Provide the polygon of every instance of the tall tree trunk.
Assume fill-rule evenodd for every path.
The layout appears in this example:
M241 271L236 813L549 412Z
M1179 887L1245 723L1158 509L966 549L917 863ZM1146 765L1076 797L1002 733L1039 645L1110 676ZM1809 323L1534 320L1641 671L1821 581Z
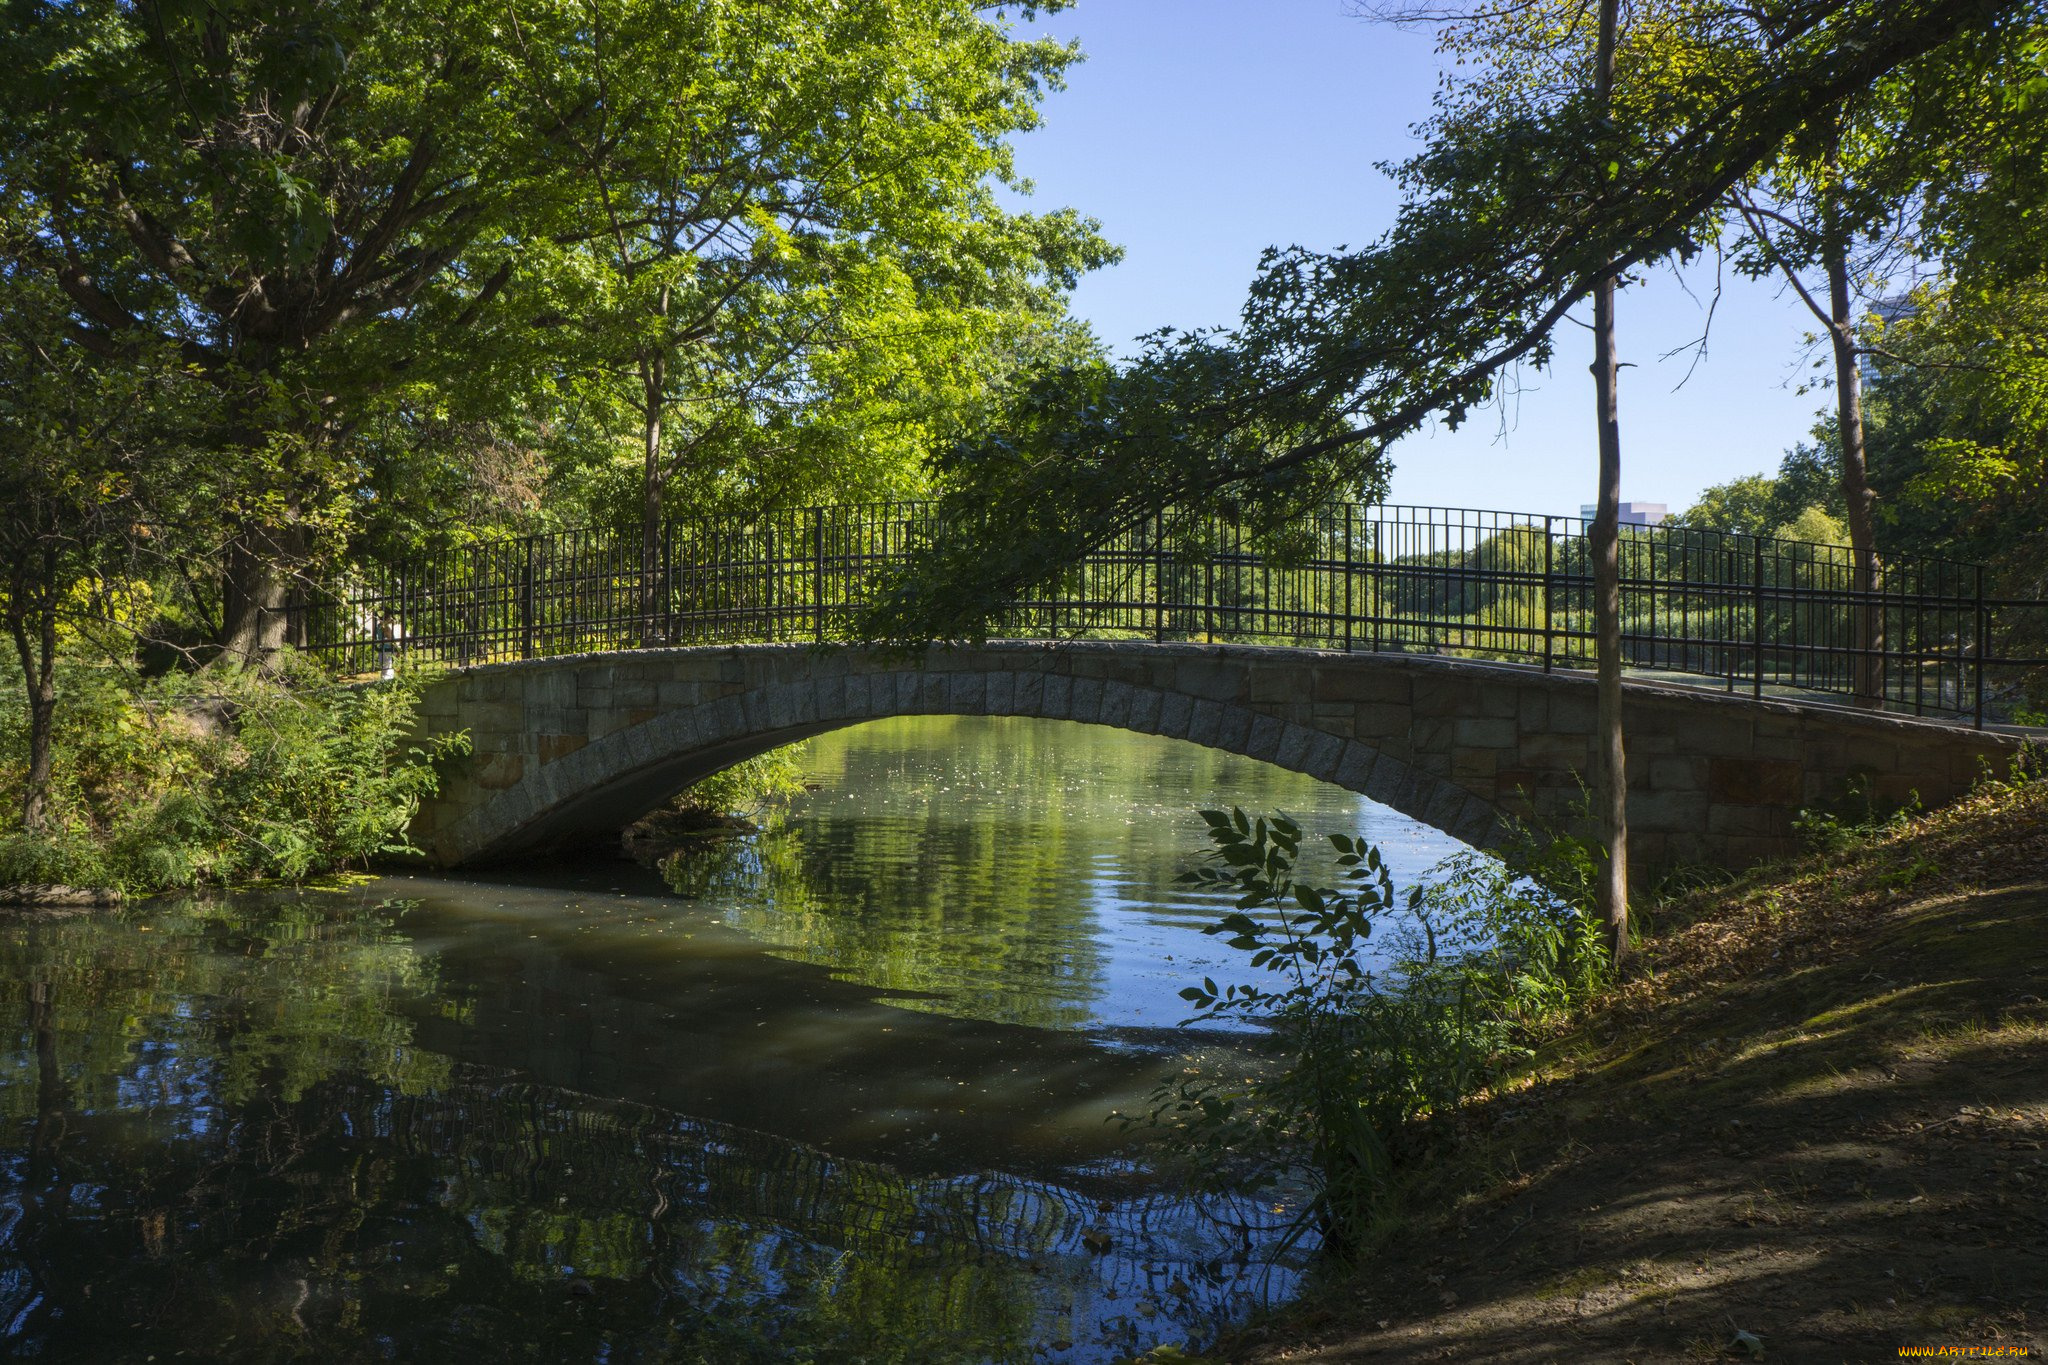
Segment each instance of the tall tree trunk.
M22 669L29 724L29 764L24 783L20 828L31 835L45 832L49 824L48 795L52 776L54 719L56 696L54 673L57 650L56 589L57 547L47 542L32 554L35 568L40 569L40 582L28 583L29 574L16 573L10 592L8 623Z
M221 652L229 660L252 666L268 665L287 641L293 584L307 557L304 531L292 526L249 525L228 546L223 598Z
M665 375L660 357L643 358L639 366L642 389L643 441L643 491L641 517L640 591L641 639L643 645L657 643L663 598L660 557L664 493L664 473L662 466L663 407Z
M1608 854L1599 885L1599 903L1614 960L1618 965L1626 952L1628 915L1627 780L1622 706L1621 607L1619 552L1620 452L1614 299L1617 280L1609 273L1594 288L1594 361L1599 467L1596 514L1591 535L1595 607L1597 682L1597 719L1595 763L1597 817ZM1619 0L1602 0L1595 91L1597 111L1604 120L1611 108L1615 75Z
M1868 476L1859 358L1856 350L1848 255L1848 229L1842 224L1838 192L1840 166L1832 148L1828 157L1830 178L1823 210L1823 254L1829 289L1829 330L1835 368L1841 457L1841 480L1853 558L1853 582L1858 601L1852 612L1853 686L1855 705L1879 711L1885 707L1884 617L1874 598L1880 584L1880 568L1874 540L1874 495Z

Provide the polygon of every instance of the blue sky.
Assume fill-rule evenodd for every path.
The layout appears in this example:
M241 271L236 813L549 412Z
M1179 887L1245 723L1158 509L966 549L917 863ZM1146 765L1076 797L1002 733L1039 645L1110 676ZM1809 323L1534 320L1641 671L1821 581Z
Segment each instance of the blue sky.
M1368 242L1391 222L1398 196L1374 162L1401 159L1416 147L1411 126L1428 115L1439 69L1431 37L1353 18L1346 0L1083 0L1071 11L1041 19L1036 30L1080 41L1088 58L1045 106L1045 127L1017 140L1019 170L1036 182L1038 207L1069 205L1100 219L1126 260L1081 282L1074 308L1119 352L1145 330L1233 322L1262 248L1292 242L1319 249ZM1707 485L1775 468L1783 449L1806 435L1829 392L1796 393L1815 356L1804 342L1812 321L1796 300L1763 283L1727 277L1703 362L1659 356L1700 336L1715 283L1711 261L1680 282L1666 272L1622 294L1617 313L1625 370L1622 377L1623 498L1685 506ZM1478 412L1462 430L1421 433L1396 447L1393 501L1571 514L1593 497L1590 346L1583 328L1566 326L1551 371L1522 373L1520 396L1508 412Z

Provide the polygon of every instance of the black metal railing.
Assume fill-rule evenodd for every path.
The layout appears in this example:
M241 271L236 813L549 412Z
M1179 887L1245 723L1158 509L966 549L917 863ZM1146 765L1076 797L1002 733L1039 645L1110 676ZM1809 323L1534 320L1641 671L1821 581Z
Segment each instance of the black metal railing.
M993 633L1013 638L1133 637L1438 654L1578 670L1593 666L1593 590L1585 519L1456 509L1336 503L1280 527L1255 530L1227 516L1163 513L1060 572L1012 608ZM874 587L944 531L929 503L812 507L740 521L672 520L650 558L637 537L590 529L481 542L413 563L369 566L294 607L293 638L348 671L387 667L400 652L457 665L580 652L699 643L852 640ZM2011 715L2029 676L2047 667L2048 603L1987 598L1981 567L1925 557L1888 557L1874 587L1859 588L1848 548L1677 527L1623 527L1621 554L1625 662L1635 671L1808 700L1881 696L1890 709L1983 722Z

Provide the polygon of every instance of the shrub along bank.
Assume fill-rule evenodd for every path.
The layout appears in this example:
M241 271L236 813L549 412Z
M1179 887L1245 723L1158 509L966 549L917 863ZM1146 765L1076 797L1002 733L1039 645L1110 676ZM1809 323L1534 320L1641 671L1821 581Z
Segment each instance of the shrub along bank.
M112 667L67 662L54 741L53 784L43 829L0 834L0 887L47 884L118 889L131 894L269 879L300 880L403 850L405 825L436 780L433 763L461 741L421 745L411 738L421 679L404 676L381 683L346 684L288 658L263 672L223 667L144 680ZM26 725L17 685L0 691L0 789L20 791L27 760Z

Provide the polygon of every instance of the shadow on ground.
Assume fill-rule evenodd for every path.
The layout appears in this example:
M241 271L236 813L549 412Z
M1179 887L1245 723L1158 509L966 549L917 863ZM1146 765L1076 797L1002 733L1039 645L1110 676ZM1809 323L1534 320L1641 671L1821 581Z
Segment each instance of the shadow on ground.
M2048 1314L2048 876L2048 794L2032 787L1991 791L1831 862L1818 861L1681 903L1643 955L1647 970L1607 1009L1550 1045L1531 1075L1460 1117L1461 1143L1402 1191L1406 1214L1362 1265L1291 1313L1234 1344L1245 1358L1345 1361L1672 1361L1750 1355L1795 1362L1896 1360L1907 1346L2042 1347Z

